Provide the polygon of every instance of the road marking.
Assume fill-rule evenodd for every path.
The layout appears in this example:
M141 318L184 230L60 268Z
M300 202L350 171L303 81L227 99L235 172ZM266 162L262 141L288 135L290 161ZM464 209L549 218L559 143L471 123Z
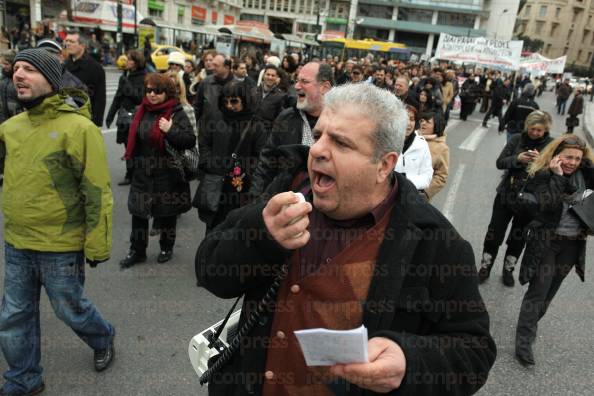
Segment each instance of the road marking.
M471 133L462 143L459 147L459 149L470 151L475 151L478 146L488 131L488 129L481 126L476 127Z
M451 120L451 118L446 127L445 131L448 132L449 132L449 130L457 126L461 123L461 120Z
M451 222L453 222L453 211L455 203L455 199L459 188L461 184L464 173L465 172L466 164L460 164L451 184L450 183L448 194L442 210L442 214Z

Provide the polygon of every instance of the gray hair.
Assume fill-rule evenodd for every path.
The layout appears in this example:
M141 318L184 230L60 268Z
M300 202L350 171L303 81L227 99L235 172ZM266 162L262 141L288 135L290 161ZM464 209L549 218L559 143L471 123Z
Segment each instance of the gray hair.
M331 89L324 97L324 108L334 110L339 109L346 105L352 105L359 109L361 115L373 121L376 125L373 160L375 162L379 161L381 157L390 152L401 154L403 148L406 128L408 123L408 115L402 102L393 94L387 90L379 88L371 84L352 84L348 83Z

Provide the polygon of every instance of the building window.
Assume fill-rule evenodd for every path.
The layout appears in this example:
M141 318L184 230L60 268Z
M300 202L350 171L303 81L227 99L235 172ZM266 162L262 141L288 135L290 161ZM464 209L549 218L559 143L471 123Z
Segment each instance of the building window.
M549 53L550 55L551 47L552 46L550 43L546 45L545 53L548 55Z
M379 18L384 19L392 19L393 11L393 7L375 5L363 4L359 4L359 9L358 16Z
M346 25L342 24L338 24L328 23L326 25L326 31L338 31L345 32L346 30Z
M364 39L368 38L382 41L382 40L386 41L389 37L389 30L381 29L369 28L357 26L354 33L354 39Z
M557 32L559 24L557 23L552 23L551 26L551 34L549 35L554 36L555 36Z
M561 10L560 6L559 8L558 6L555 11L555 17L558 18L559 18Z
M571 29L569 29L567 37L567 41L569 41L571 36L573 32L573 30Z
M178 23L180 24L184 24L185 7L181 6L178 9Z
M579 61L581 61L582 54L582 50L578 50L577 59Z
M438 16L437 23L441 25L456 26L470 28L474 27L475 20L475 16L467 14L459 13L443 12L439 11Z
M241 20L256 21L260 22L264 22L264 15L246 14L241 14L239 19Z
M590 63L591 61L592 56L592 52L588 52L588 56L586 60L587 63Z
M531 5L527 5L525 6L525 10L524 14L525 16L529 16L531 12Z
M544 22L540 21L537 21L535 27L535 33L538 34L542 34L542 30L544 25Z
M317 33L317 26L312 24L302 23L298 23L297 25L297 29L299 32L306 33Z
M589 35L590 35L590 31L586 29L583 34L582 40L582 44L585 44Z
M579 21L580 15L581 15L580 11L574 11L573 18L572 22L574 23L578 23Z
M427 23L432 23L433 11L429 10L425 10L399 7L398 10L398 20L405 21Z
M546 17L547 11L547 7L548 6L544 5L540 7L539 12L539 17L543 18Z
M291 13L295 13L296 11L296 5L297 1L300 1L298 0L294 0L292 1L291 2L290 7L290 11Z
M150 18L151 17L158 18L162 18L163 16L163 12L162 10L150 9L149 10L148 9Z

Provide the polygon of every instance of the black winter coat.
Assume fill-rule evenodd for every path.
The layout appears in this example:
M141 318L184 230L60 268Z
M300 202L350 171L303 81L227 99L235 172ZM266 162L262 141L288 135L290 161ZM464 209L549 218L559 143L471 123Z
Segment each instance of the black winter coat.
M476 81L469 78L467 78L462 85L459 96L462 102L471 103L475 103L478 99L480 94L480 90L479 86Z
M202 169L201 180L207 175L217 175L226 181L221 185L217 185L216 191L213 184L200 183L191 204L198 209L199 218L210 226L221 222L229 211L247 203L250 183L261 151L267 141L267 132L263 122L249 118L241 120L232 120L224 117L218 124L217 132L207 136L203 143L209 145L209 157ZM229 174L234 166L233 154L235 150L243 171L245 172L244 183L241 193L234 192L230 182ZM212 194L219 195L220 202L216 213L209 209L206 196ZM244 138L241 142L241 134L244 134Z
M540 264L544 250L549 244L561 219L563 208L563 199L565 194L571 194L576 191L576 187L572 185L568 177L556 175L547 169L539 172L532 178L528 180L525 190L536 195L539 207L536 214L525 213L532 216L532 220L528 225L525 232L526 248L521 265L519 280L522 285L529 282L536 273L536 268ZM576 272L582 281L585 281L586 235L580 241L579 259L576 265ZM583 174L586 184L586 188L594 189L594 165L588 160L584 160L579 170Z
M152 126L156 119L162 113L154 113L146 112L138 127L136 143L132 160L132 181L128 198L128 209L132 215L144 218L176 216L187 211L191 208L191 196L189 183L185 181L179 170L173 166L171 158L166 152L160 153L149 143L148 138ZM182 106L178 104L175 108L172 117L173 123L165 138L173 148L180 150L189 149L195 146L195 137L192 126Z
M539 105L535 102L533 98L527 95L522 95L519 99L513 100L509 107L506 110L503 120L504 125L506 126L509 133L514 134L521 133L524 129L524 124L528 115L532 112L539 109Z
M517 156L521 153L530 150L537 150L541 152L547 144L553 140L547 131L541 139L531 139L525 131L524 133L514 135L506 145L496 161L496 165L497 169L506 170L500 183L497 188L497 193L505 195L509 194L513 195L517 194L523 185L528 175L526 170L527 164L518 161Z
M97 62L85 52L81 58L75 61L71 58L67 59L64 65L66 69L86 85L91 102L92 112L92 119L95 124L100 127L103 125L103 121L106 102L106 87L105 72L102 65Z
M213 140L213 135L217 133L219 124L223 121L223 116L219 106L219 101L222 90L225 84L234 78L230 72L228 78L225 80L216 79L214 75L210 75L200 82L194 101L194 106L199 136L200 164L200 170L203 171L208 167L207 163L213 155L210 151L212 146L208 143Z
M503 108L504 102L506 98L506 89L501 81L497 80L492 84L491 89L491 108L494 110L499 110Z
M256 117L262 120L267 121L270 125L270 130L272 127L272 123L282 111L282 110L288 107L288 94L276 86L263 98L263 92L262 85L258 86L259 87L254 88L252 94L254 102L254 112Z
M260 196L269 184L281 170L286 169L287 164L279 161L277 148L284 145L290 145L301 144L303 132L303 120L297 108L293 107L283 110L275 120L266 144L262 150L259 158L258 165L254 172L250 192L255 197Z
M140 105L144 96L144 80L146 76L146 72L144 69L127 72L121 75L118 83L118 87L112 103L108 112L106 119L106 124L109 128L121 107L132 114L135 110L136 106ZM127 143L128 135L129 128L122 124L118 125L116 141L118 144Z
M363 323L372 337L387 337L400 345L406 357L406 373L401 387L388 395L410 395L437 396L474 394L485 382L496 357L496 348L489 331L489 318L479 292L472 248L440 213L420 197L415 187L404 176L396 174L398 189L386 235L391 235L381 245L367 299L364 303ZM262 214L266 202L258 202L231 212L225 221L204 239L196 254L196 269L200 284L219 297L228 298L244 295L240 327L268 290L280 266L292 254L267 236ZM241 343L242 347L209 385L209 394L213 396L260 395L270 330L274 317L273 307L268 307ZM275 178L267 192L274 194L290 190L293 175L306 169L308 148L304 146L281 147L286 162L295 165ZM344 384L337 394L344 395L371 396L375 393ZM455 374L456 381L439 381L434 378Z
M18 99L17 93L14 84L12 80L12 73L8 74L3 73L3 77L0 81L0 123L2 123L11 117L23 111L23 109Z

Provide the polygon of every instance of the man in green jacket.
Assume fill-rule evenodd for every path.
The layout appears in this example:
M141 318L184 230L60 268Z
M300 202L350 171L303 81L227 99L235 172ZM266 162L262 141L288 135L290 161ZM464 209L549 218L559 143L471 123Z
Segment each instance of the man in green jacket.
M2 200L4 217L5 261L5 278L3 302L0 311L0 345L9 367L4 374L6 382L0 391L0 395L32 395L42 392L44 388L40 363L40 324L39 309L40 287L44 286L56 315L93 349L95 369L101 371L108 367L114 358L114 327L103 318L92 302L83 296L85 259L92 267L109 259L111 247L112 198L105 146L101 133L91 120L89 99L83 92L75 90L60 90L62 69L58 59L43 49L28 49L18 53L13 64L13 80L19 100L26 110L0 125L0 162L4 163L5 178Z

